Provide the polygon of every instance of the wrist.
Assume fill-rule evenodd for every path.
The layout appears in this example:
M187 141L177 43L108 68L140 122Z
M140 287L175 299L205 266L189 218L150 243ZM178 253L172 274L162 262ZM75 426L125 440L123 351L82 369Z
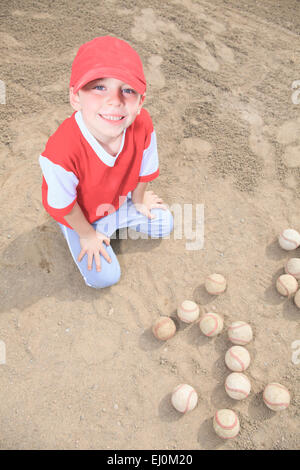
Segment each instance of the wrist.
M132 192L132 196L131 198L134 204L142 204L143 202L143 195L139 194L133 194Z
M91 226L77 232L80 238L88 238L94 236L96 232L94 228L90 225Z

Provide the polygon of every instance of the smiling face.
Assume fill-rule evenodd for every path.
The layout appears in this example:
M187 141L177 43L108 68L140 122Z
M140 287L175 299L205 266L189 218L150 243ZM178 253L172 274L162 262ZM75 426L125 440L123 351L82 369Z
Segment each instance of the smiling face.
M85 124L94 137L99 141L107 144L112 143L121 136L124 130L130 126L141 110L145 95L141 95L128 85L117 79L113 78L102 78L90 82L81 89L74 95L72 87L70 90L70 103L74 110L81 111Z

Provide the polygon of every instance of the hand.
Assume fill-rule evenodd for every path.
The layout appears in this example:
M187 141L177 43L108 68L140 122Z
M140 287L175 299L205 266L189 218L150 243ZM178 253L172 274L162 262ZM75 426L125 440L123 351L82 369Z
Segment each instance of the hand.
M152 191L145 191L142 202L136 201L133 198L133 202L135 206L137 211L141 213L150 219L154 219L156 215L151 213L151 209L156 208L167 210L167 206L163 204L163 200Z
M96 268L97 272L101 271L100 255L99 251L105 259L111 264L111 259L108 254L103 245L103 241L106 245L106 246L110 245L110 239L105 235L99 232L93 231L95 232L87 237L80 237L80 244L82 249L78 257L79 263L87 252L88 258L88 269L91 270L92 268L93 257L95 258Z

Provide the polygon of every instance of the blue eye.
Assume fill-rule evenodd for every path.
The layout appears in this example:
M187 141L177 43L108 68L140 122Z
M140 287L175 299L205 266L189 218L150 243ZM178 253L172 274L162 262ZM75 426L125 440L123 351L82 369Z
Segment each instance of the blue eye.
M135 90L128 88L129 89L124 89L121 91L129 94L135 94L136 93Z
M102 85L96 85L94 88L98 90L99 90L103 91L105 87Z

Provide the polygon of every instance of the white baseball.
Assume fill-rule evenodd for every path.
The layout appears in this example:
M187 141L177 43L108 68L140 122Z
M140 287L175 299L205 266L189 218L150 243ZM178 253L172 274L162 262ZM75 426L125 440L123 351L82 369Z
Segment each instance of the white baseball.
M300 288L296 293L294 298L294 302L299 309L300 309Z
M285 269L285 271L286 273L291 275L295 277L296 279L300 279L300 258L291 258L291 260L290 258L286 264Z
M155 337L160 340L167 340L174 336L174 335L176 331L176 326L174 322L170 317L164 316L160 316L160 317L156 319L152 327L152 331Z
M282 248L289 251L295 249L300 246L300 233L293 229L285 229L279 236L278 238L279 244Z
M196 407L198 401L198 397L197 393L193 387L187 384L180 384L173 390L171 400L172 404L176 410L182 413L185 413L192 410Z
M267 407L274 411L278 411L286 409L290 403L290 393L286 387L278 383L269 383L265 388L263 394L263 400Z
M178 306L177 311L178 318L182 321L186 323L191 323L195 321L199 318L199 306L194 302L189 300L185 300Z
M284 296L290 296L292 295L297 291L298 287L298 282L296 278L290 274L282 274L284 275L279 276L276 282L276 288L279 293Z
M228 336L230 341L235 344L239 345L243 345L247 344L252 340L253 336L253 334L251 326L247 323L243 321L234 321L228 328Z
M240 425L239 420L237 414L233 410L227 409L221 409L215 412L213 422L213 426L215 431L218 436L224 439L230 439L235 438L238 434L240 429Z
M246 370L249 366L250 362L250 355L247 349L241 346L233 346L226 352L225 357L225 362L228 368L233 371L236 372L242 372Z
M225 389L228 395L232 398L236 400L242 400L248 397L251 389L251 385L250 381L246 375L242 373L234 372L226 377L225 385Z
M205 283L205 287L208 293L212 295L218 295L224 292L226 289L227 284L225 279L221 274L213 273L206 278Z
M223 328L223 320L221 316L215 313L209 312L205 314L204 314L200 320L199 325L200 329L205 336L211 337L215 336L221 332Z

